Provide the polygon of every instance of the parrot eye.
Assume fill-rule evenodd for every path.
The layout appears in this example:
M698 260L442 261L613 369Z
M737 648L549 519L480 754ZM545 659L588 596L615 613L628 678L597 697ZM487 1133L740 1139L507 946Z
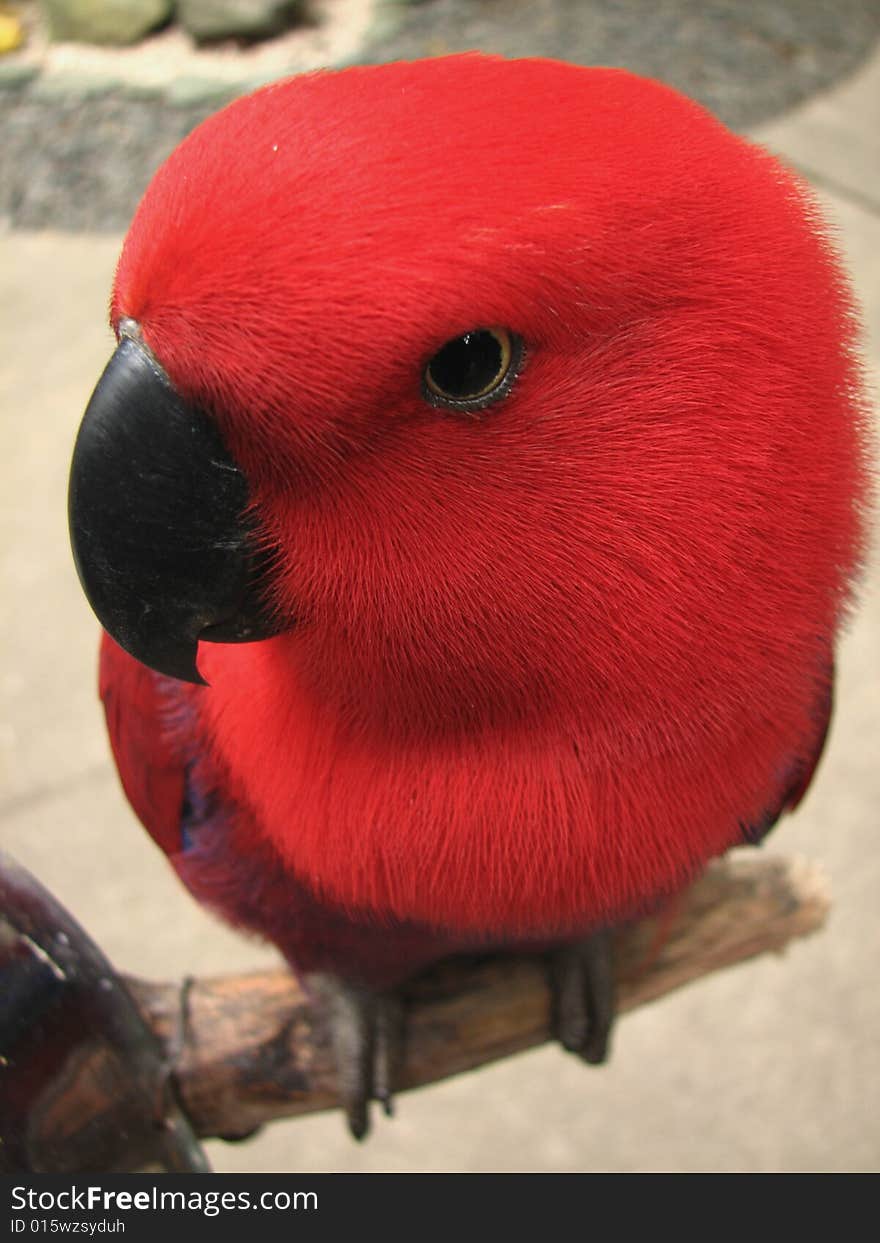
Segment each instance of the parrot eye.
M515 381L522 355L522 341L504 328L473 330L449 341L430 359L424 372L423 391L425 398L434 406L471 411L479 410L506 395Z

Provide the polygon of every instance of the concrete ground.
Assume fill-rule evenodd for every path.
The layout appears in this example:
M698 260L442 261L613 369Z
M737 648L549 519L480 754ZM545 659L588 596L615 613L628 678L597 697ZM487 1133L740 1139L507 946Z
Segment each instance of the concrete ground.
M773 833L768 849L822 860L831 876L835 903L828 929L778 959L759 961L714 977L621 1021L611 1066L592 1072L550 1046L399 1100L396 1120L378 1119L369 1143L354 1145L336 1113L277 1124L244 1145L209 1144L211 1159L220 1171L874 1171L880 1167L880 993L876 982L880 951L880 763L880 560L874 557L859 614L842 644L837 715L828 752L806 805ZM110 764L95 687L96 625L75 579L66 536L66 478L73 437L87 397L112 347L104 310L120 237L10 232L0 237L0 399L4 431L0 483L3 540L0 606L0 833L2 844L54 891L123 970L154 978L219 972L263 964L274 955L219 926L190 901L129 811ZM865 311L866 354L874 383L880 373L880 62L876 55L857 75L755 135L804 169L813 180L835 225Z

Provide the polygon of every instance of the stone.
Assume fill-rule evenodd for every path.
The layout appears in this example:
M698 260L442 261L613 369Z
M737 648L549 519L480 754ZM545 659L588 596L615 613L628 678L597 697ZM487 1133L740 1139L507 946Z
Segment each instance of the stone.
M10 60L0 59L0 90L7 88L21 88L25 86L38 76L40 67L33 63L16 60Z
M177 0L176 11L177 21L198 42L216 41L229 38L258 39L278 34L302 18L303 0Z
M231 100L237 92L234 84L202 76L190 75L182 75L175 78L166 88L163 93L164 100L175 107L185 109L203 105L217 110Z
M103 74L95 74L69 69L56 69L43 71L34 83L32 89L32 98L63 106L68 101L75 99L81 101L99 98L121 88L121 81Z
M50 35L53 41L71 41L118 46L134 43L170 18L174 0L39 0L48 20Z

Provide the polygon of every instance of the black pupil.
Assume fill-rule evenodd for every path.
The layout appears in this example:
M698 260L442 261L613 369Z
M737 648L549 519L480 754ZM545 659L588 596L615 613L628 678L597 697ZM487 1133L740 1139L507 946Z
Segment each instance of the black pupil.
M503 356L501 343L493 333L484 330L468 333L448 343L434 356L429 366L430 377L435 386L450 398L463 400L481 394L493 383L502 367Z

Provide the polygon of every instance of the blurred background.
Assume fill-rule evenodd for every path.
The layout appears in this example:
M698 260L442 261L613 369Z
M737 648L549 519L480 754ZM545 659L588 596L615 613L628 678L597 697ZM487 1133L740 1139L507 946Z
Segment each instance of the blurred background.
M124 229L153 170L187 130L226 100L267 79L318 66L431 55L470 47L628 67L681 88L796 166L816 187L863 307L865 368L875 393L880 367L880 5L874 0L743 2L585 0L0 0L0 483L0 844L39 877L82 923L121 971L157 979L231 971L272 963L274 952L231 933L194 906L130 812L111 767L95 685L96 625L76 581L66 534L66 480L73 438L88 396L113 347L105 308ZM773 832L765 849L820 860L830 875L834 904L827 929L785 954L722 973L621 1021L611 1065L596 1072L550 1046L400 1099L395 1120L377 1119L369 1142L355 1146L336 1113L279 1123L241 1145L208 1144L217 1171L868 1171L880 1168L880 992L876 983L880 944L880 563L874 552L858 612L840 650L837 710L828 750L806 804Z

